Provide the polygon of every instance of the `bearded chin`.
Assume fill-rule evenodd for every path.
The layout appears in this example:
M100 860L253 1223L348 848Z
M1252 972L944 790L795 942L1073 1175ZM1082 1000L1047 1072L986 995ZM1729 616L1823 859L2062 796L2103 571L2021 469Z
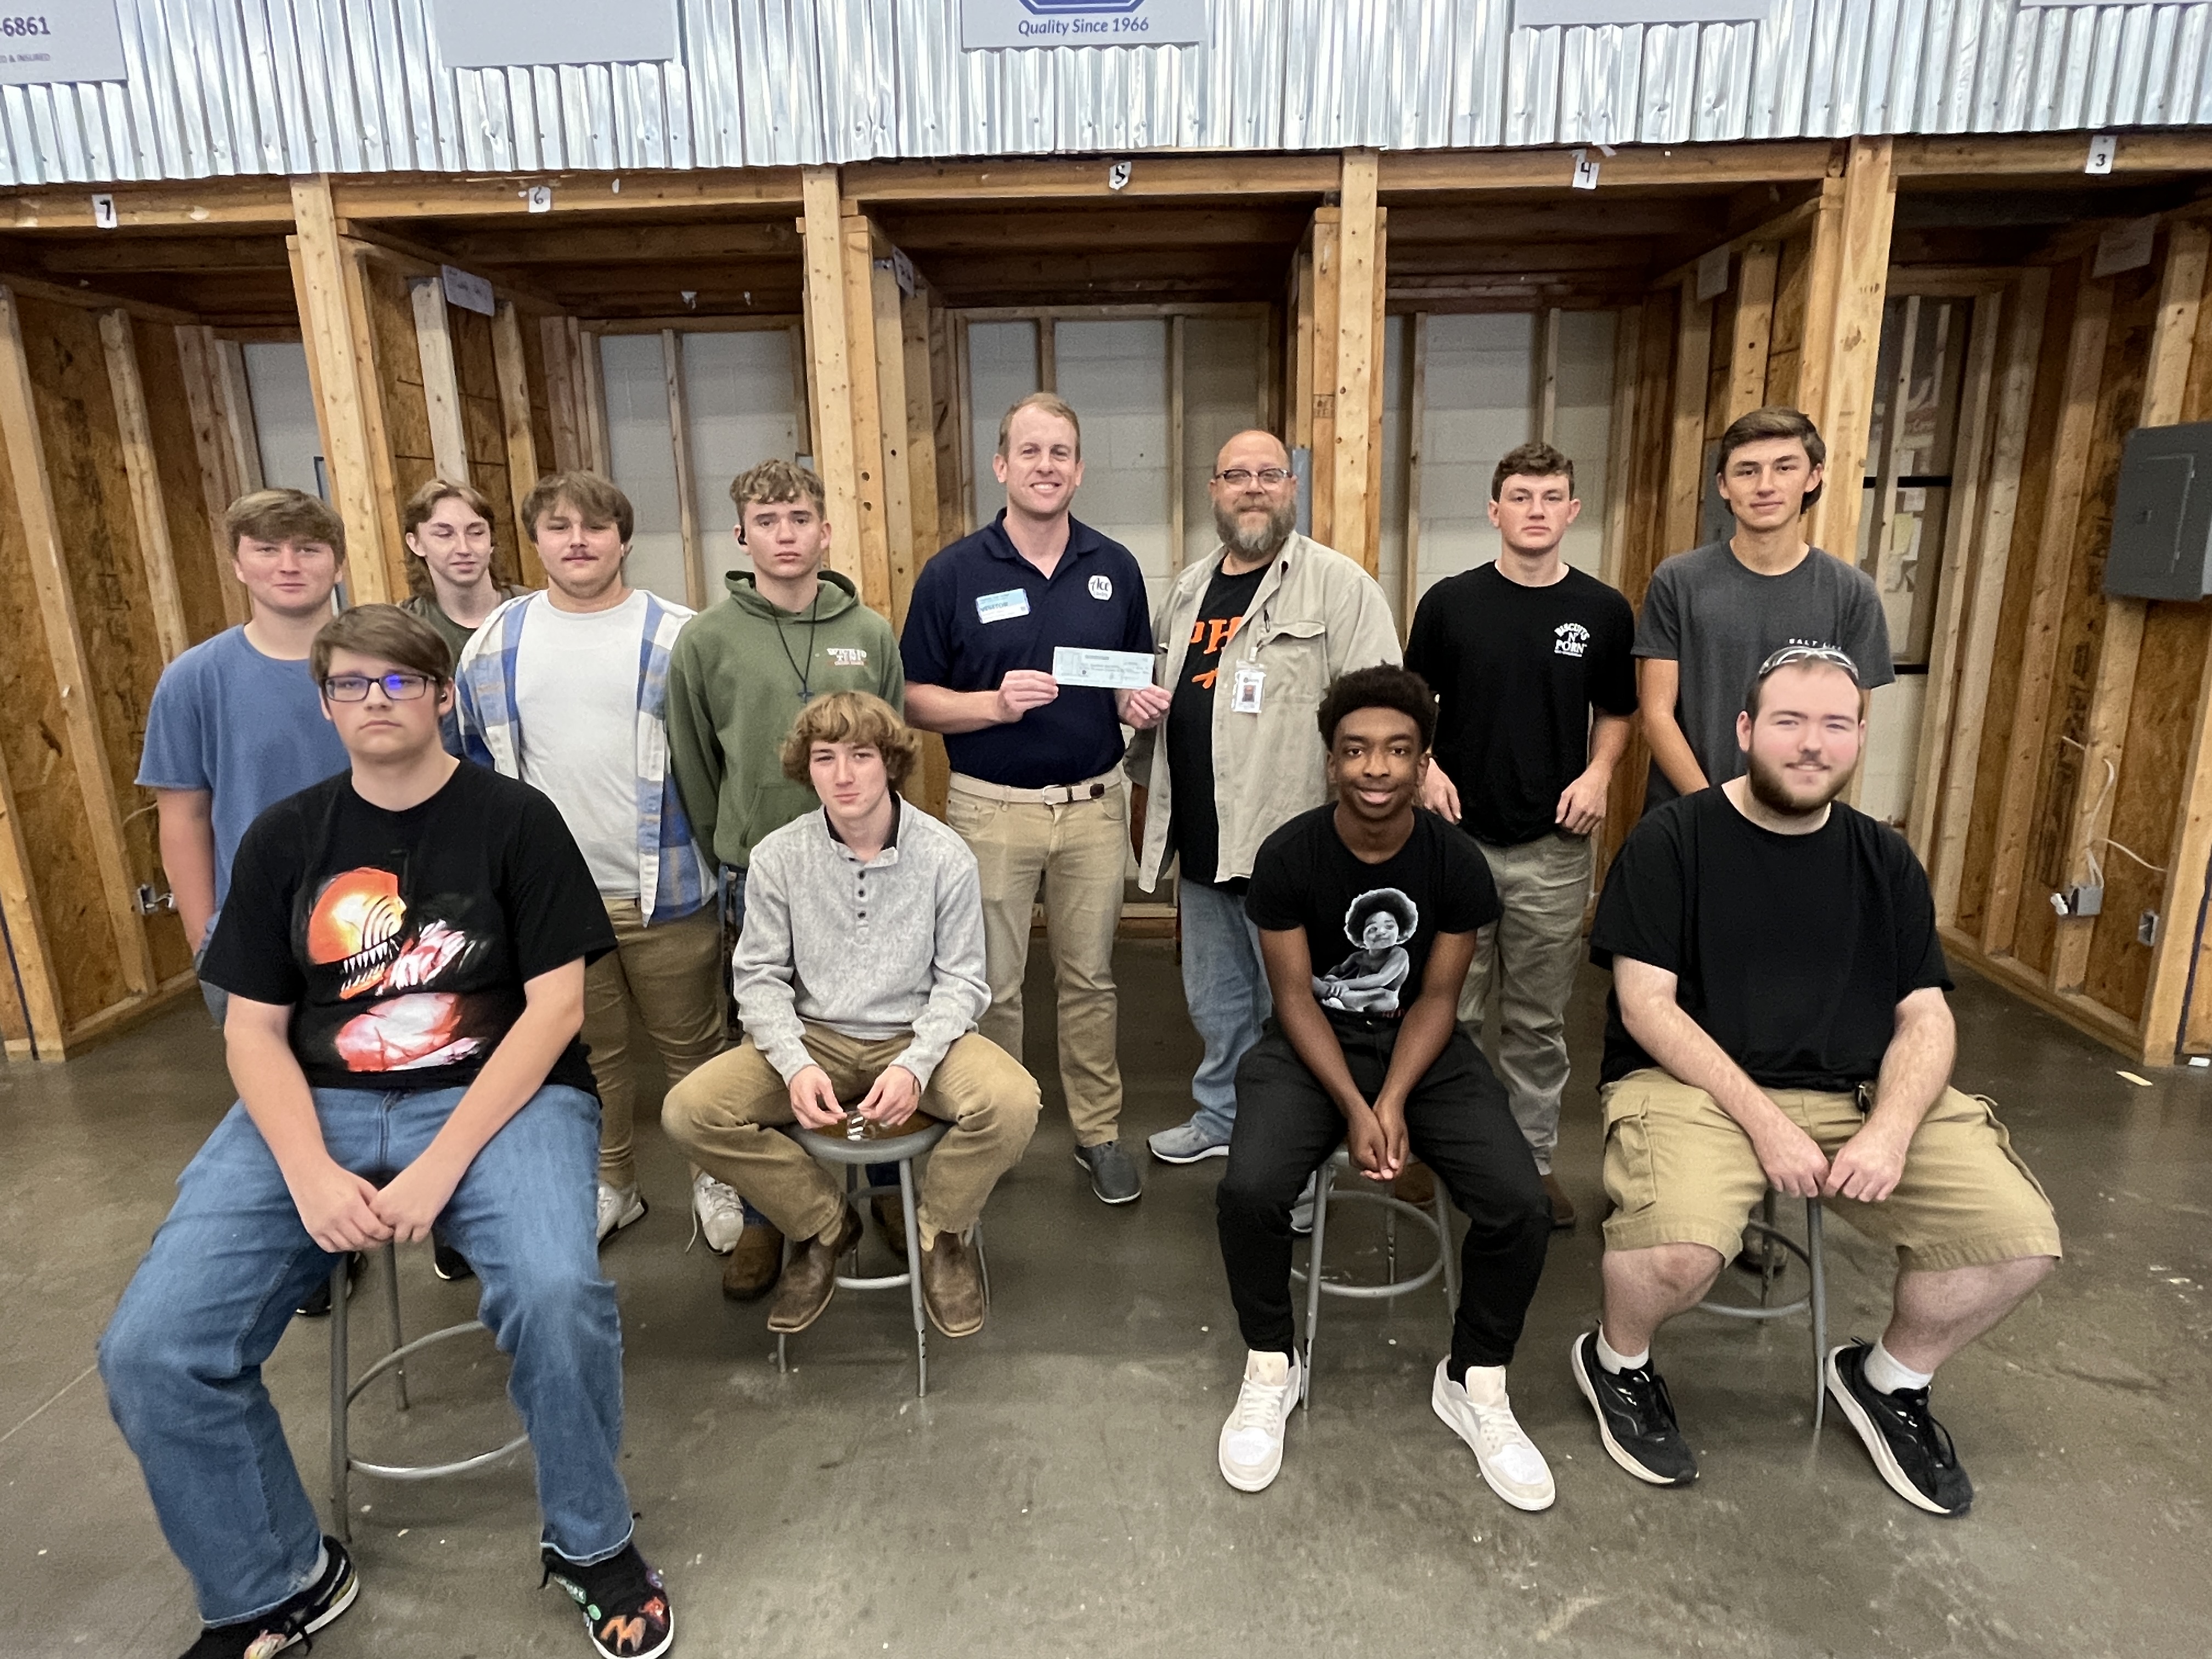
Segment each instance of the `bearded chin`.
M1782 771L1753 757L1748 757L1747 784L1753 796L1774 813L1788 817L1809 817L1823 810L1849 787L1856 765L1832 771L1826 788L1809 799L1791 795Z
M1223 541L1244 557L1271 556L1285 544L1296 523L1295 502L1270 511L1264 526L1245 528L1241 514L1216 510L1217 528Z

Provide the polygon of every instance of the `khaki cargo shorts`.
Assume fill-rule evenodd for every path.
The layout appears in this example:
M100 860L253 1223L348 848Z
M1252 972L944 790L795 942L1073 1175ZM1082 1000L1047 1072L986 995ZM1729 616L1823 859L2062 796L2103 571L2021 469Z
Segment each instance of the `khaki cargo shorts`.
M1709 1095L1652 1067L1633 1073L1601 1091L1606 1127L1604 1184L1615 1211L1603 1225L1607 1249L1627 1250L1673 1243L1703 1243L1728 1259L1740 1249L1746 1217L1768 1186L1748 1137ZM2055 1215L2039 1184L2014 1152L1990 1101L1947 1088L1916 1131L1897 1189L1880 1204L1831 1197L1824 1204L1869 1237L1896 1249L1900 1268L1930 1272L2062 1253ZM1832 1158L1864 1122L1853 1094L1769 1090L1770 1098Z

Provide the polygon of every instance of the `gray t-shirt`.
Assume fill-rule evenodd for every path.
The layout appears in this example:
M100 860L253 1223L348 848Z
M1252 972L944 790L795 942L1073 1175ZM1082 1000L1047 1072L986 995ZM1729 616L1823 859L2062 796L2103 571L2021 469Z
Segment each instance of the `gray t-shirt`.
M1665 559L1654 573L1638 622L1633 654L1677 661L1680 676L1675 718L1708 780L1717 785L1746 771L1735 726L1750 678L1767 656L1787 644L1805 643L1841 649L1857 665L1863 687L1887 685L1894 678L1887 622L1874 581L1865 573L1815 548L1789 573L1765 576L1746 568L1723 540ZM1644 811L1678 795L1655 761L1650 768Z

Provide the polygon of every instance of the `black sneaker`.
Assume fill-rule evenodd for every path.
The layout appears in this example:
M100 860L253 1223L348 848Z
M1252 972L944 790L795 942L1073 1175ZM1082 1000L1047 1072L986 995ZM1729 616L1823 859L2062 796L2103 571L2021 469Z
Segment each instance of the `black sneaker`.
M182 1659L263 1659L307 1641L310 1634L327 1626L349 1607L358 1594L359 1580L346 1549L335 1539L325 1536L322 1541L326 1558L325 1570L316 1583L269 1612L249 1620L205 1628Z
M667 1652L673 1642L672 1613L659 1573L647 1566L633 1542L608 1560L586 1566L571 1564L548 1546L541 1550L546 1581L559 1584L580 1607L595 1652L606 1659L650 1659Z
M1116 1140L1076 1149L1075 1159L1088 1173L1094 1194L1104 1204L1118 1205L1133 1201L1141 1195L1141 1176L1137 1165Z
M295 1310L296 1316L312 1319L327 1317L332 1310L329 1278L325 1276ZM363 1255L356 1252L348 1255L348 1289L349 1297L362 1273Z
M433 1232L433 1269L437 1278L447 1282L464 1281L476 1277L474 1269L461 1253L441 1237Z
M1971 1481L1958 1461L1950 1436L1929 1413L1927 1388L1879 1393L1866 1382L1863 1369L1871 1345L1856 1340L1831 1351L1826 1365L1826 1389L1862 1439L1883 1480L1904 1499L1929 1513L1956 1516L1968 1513L1973 1497Z
M1604 1449L1621 1468L1642 1480L1658 1486L1685 1486L1696 1479L1696 1457L1680 1435L1668 1387L1649 1364L1615 1374L1604 1369L1595 1352L1595 1332L1581 1334L1570 1347L1571 1365L1576 1383L1596 1416Z

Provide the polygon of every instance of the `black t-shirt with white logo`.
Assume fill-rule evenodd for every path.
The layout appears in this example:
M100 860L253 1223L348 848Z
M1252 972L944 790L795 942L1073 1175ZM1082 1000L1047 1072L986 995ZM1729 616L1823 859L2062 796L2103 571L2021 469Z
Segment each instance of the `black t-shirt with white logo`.
M1590 709L1625 717L1638 708L1633 663L1634 615L1625 597L1607 584L1571 566L1554 585L1533 588L1510 580L1493 563L1446 579L1430 589L1419 604L1406 649L1406 665L1424 678L1440 699L1435 757L1458 789L1463 828L1492 845L1519 845L1553 831L1559 795L1588 766Z
M1246 884L1240 880L1215 883L1218 856L1218 823L1214 789L1212 727L1215 701L1224 653L1241 629L1267 568L1264 562L1252 570L1234 575L1219 569L1211 580L1200 605L1182 660L1165 727L1172 805L1171 838L1180 858L1180 878L1236 890Z
M586 863L557 808L531 787L463 761L436 794L405 811L390 811L363 800L343 772L269 807L248 829L234 860L231 890L200 972L208 981L246 1000L291 1006L290 1044L311 1086L416 1091L467 1085L523 1011L526 981L580 958L591 961L615 947L611 923ZM544 1080L597 1093L582 1042L572 1040Z
M1656 806L1631 833L1610 870L1591 929L1591 960L1604 968L1622 956L1677 975L1676 1003L1761 1087L1840 1091L1875 1079L1893 1033L1896 1005L1918 988L1951 988L1925 872L1896 830L1838 801L1819 831L1784 836L1751 823L1717 786ZM1627 1030L1611 994L1601 1079L1607 1083L1655 1063Z
M1380 864L1366 864L1350 851L1335 829L1334 803L1299 814L1269 836L1259 850L1245 902L1247 916L1262 931L1304 930L1310 955L1315 999L1330 1015L1364 1023L1397 1021L1418 996L1437 934L1473 933L1498 918L1501 905L1486 862L1468 838L1439 817L1416 808L1412 835L1397 853Z

